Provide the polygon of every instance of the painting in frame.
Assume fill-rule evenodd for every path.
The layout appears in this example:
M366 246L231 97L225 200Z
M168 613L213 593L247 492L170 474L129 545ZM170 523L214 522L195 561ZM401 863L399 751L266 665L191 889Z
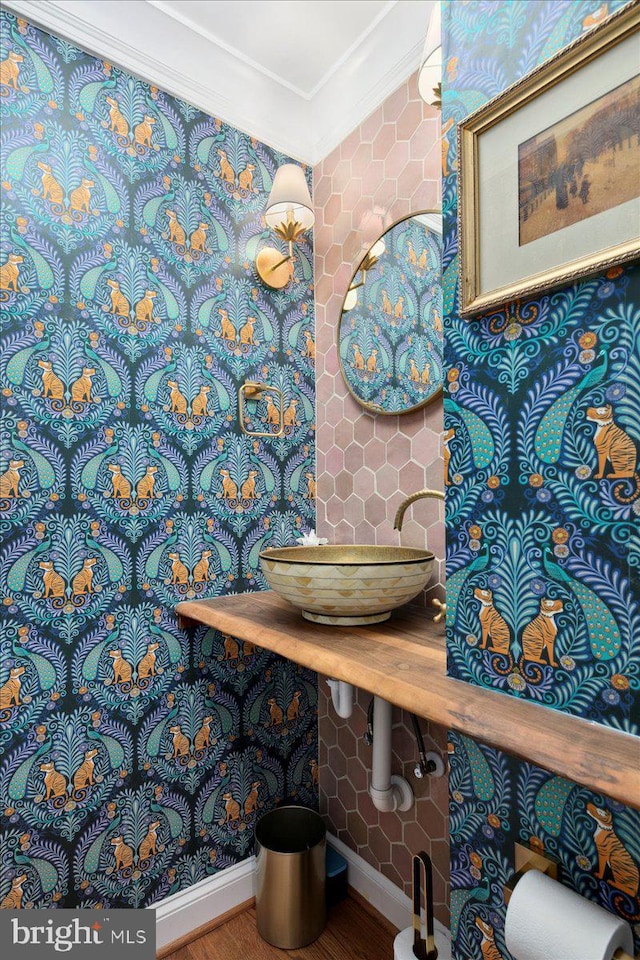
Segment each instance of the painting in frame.
M462 121L458 130L459 159L459 223L461 260L460 311L462 317L485 313L507 302L557 287L640 257L640 0L634 0Z

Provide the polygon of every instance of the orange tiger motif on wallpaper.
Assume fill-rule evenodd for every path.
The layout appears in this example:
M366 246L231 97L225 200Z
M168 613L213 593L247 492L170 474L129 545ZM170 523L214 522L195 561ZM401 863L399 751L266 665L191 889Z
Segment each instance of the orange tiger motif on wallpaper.
M594 840L598 856L598 867L595 875L632 897L636 897L639 891L640 877L639 868L614 830L612 811L598 807L591 803L587 803L586 810L589 815L596 823L596 830L594 834Z
M0 905L0 909L9 909L16 910L21 909L23 894L23 886L28 877L25 873L14 878L9 892L5 897Z
M475 918L475 923L482 934L481 948L480 947L483 960L503 960L502 956L495 942L494 935L494 928L488 923L484 921L479 916Z
M546 653L549 665L553 667L557 666L554 654L554 647L557 630L555 622L555 615L563 611L563 602L557 599L553 600L545 597L540 600L540 612L524 629L522 639L523 653L524 659L538 663L543 663L542 654Z
M614 490L614 495L622 502L632 502L640 491L640 478L636 469L637 455L635 442L629 434L614 422L612 405L608 404L597 408L587 408L586 419L597 424L593 440L598 457L598 469L594 476L595 480L603 478L607 461L613 470L607 474L607 479L636 479L636 491L629 497L620 496L622 485L617 485Z
M479 600L481 605L479 617L482 630L480 649L486 649L490 638L491 642L490 649L495 652L508 655L510 648L510 630L504 618L495 607L493 603L493 592L489 589L474 588L474 597Z

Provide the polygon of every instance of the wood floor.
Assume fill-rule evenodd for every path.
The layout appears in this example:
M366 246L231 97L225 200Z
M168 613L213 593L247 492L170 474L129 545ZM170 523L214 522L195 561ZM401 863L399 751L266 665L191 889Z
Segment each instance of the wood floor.
M393 943L395 931L383 918L372 915L359 903L350 897L330 911L326 928L320 938L310 946L292 951L285 951L271 946L262 940L257 932L254 908L249 909L170 955L166 960L390 960L393 956Z

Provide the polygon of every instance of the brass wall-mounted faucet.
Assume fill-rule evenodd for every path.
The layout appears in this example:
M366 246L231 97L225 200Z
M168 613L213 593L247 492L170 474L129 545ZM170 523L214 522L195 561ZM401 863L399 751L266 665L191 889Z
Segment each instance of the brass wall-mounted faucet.
M407 497L400 505L396 513L394 521L394 529L401 531L405 512L410 505L420 499L427 498L433 498L445 500L445 495L441 492L425 488ZM431 600L432 605L438 609L438 613L433 618L434 622L440 622L446 614L446 602L442 602L437 597Z
M394 529L401 531L405 512L408 507L416 501L423 498L434 498L444 500L446 496L442 492L429 489L423 489L407 497L399 506L394 519Z

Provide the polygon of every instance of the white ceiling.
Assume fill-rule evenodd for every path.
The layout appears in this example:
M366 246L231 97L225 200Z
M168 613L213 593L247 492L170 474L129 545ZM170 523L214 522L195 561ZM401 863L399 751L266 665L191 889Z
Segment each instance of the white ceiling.
M225 0L148 0L149 3L247 62L252 62L258 70L307 99L311 98L345 58L395 5L396 0L304 0L245 0L236 3Z
M418 67L434 0L5 0L3 4L38 25L131 72L298 159L314 164L326 156Z

